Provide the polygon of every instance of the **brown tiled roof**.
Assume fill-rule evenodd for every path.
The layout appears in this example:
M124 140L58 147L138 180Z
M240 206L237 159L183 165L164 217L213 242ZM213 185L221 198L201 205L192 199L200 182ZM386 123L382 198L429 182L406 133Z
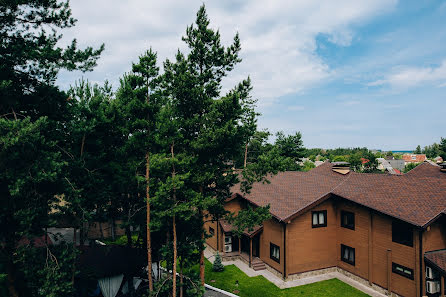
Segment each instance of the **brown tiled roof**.
M441 270L443 274L446 274L446 250L437 250L439 251L426 252L425 255L425 259L429 262L435 265L436 267L437 268Z
M219 220L220 225L222 228L223 232L225 232L225 233L233 231L235 228L234 226L229 223L225 220L221 220L220 222ZM263 226L261 225L257 226L255 226L252 231L249 232L248 229L245 229L243 233L244 234L250 237L255 234L262 229L263 229Z
M404 154L402 157L402 159L406 162L413 163L417 163L424 162L426 159L426 155L424 154ZM413 156L415 156L415 160L412 159Z
M271 183L255 183L252 188L249 194L243 195L246 199L256 205L263 206L270 205L270 211L273 216L280 220L284 220L295 214L296 212L309 206L324 196L329 195L332 190L348 177L348 175L344 175L331 171L332 164L327 162L307 172L301 172L293 171L281 172L274 176L267 178ZM234 187L232 192L239 192L238 188Z
M440 171L440 166L436 165L432 165L426 162L419 165L405 174L408 176L417 177L421 178L424 177L438 177L443 178L446 174Z
M249 201L257 205L263 206L270 205L270 213L281 221L287 220L319 203L333 194L418 226L425 226L442 214L446 209L446 174L439 171L439 167L428 164L422 164L415 168L411 174L402 175L368 174L351 172L345 175L333 172L331 163L324 164L308 172L283 172L270 178L270 184L255 183L249 194L243 196ZM232 191L237 192L236 187Z
M352 173L348 181L333 191L334 194L357 203L371 208L418 226L424 226L440 215L446 206L446 175L442 178L418 178L417 176L403 175L399 176L395 175L369 174Z

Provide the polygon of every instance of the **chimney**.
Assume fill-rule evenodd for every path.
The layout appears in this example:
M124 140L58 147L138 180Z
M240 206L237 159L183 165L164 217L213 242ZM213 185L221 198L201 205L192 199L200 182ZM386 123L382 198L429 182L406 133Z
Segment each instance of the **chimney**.
M446 162L444 162L438 165L441 167L440 171L446 173Z
M350 171L350 163L346 162L333 162L332 165L333 165L332 168L333 171L344 175L348 174Z

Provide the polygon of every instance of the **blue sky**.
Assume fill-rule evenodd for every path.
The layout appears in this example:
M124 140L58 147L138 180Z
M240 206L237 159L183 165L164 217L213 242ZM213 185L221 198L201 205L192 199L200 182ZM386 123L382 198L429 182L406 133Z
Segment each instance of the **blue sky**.
M224 91L250 74L254 85L253 96L258 99L258 108L262 115L259 119L259 127L275 132L281 130L291 134L301 130L305 146L326 148L362 146L387 150L413 149L419 144L423 146L439 141L441 136L446 138L446 1L352 1L348 0L328 1L247 1L205 1L212 26L220 29L224 42L229 42L236 31L240 32L243 61L224 82ZM72 38L78 38L80 45L105 43L106 49L96 69L88 74L61 72L58 82L64 89L82 76L100 84L107 78L115 87L122 73L130 70L131 62L150 46L159 53L159 59L172 58L177 48L185 50L180 38L194 18L201 1L123 1L99 0L91 2L79 0L71 2L74 16L79 20L77 26L65 33L64 42Z

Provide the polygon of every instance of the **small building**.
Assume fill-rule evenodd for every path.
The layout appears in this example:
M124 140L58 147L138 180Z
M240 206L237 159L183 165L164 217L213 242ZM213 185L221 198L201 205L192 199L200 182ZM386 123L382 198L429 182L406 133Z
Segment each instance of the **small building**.
M427 160L427 158L425 154L404 154L402 157L403 161L404 159L405 165L406 165L410 163L421 163Z

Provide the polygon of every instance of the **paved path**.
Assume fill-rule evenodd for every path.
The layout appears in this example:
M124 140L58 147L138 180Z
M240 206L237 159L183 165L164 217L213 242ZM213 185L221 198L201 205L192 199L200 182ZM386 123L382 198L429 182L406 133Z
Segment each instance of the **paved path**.
M245 263L240 260L233 261L225 261L221 263L226 266L232 264L236 266L247 275L250 277L261 275L281 289L289 288L326 280L336 278L365 293L373 297L389 297L386 295L382 294L371 288L357 281L350 278L339 272L333 272L304 278L296 280L291 280L285 281L268 270L264 270L256 271L251 268ZM205 256L212 264L215 258L212 249L211 251L208 247L205 251Z
M205 294L204 292L204 297L228 297L227 295L217 292L216 292L212 290L206 289Z

